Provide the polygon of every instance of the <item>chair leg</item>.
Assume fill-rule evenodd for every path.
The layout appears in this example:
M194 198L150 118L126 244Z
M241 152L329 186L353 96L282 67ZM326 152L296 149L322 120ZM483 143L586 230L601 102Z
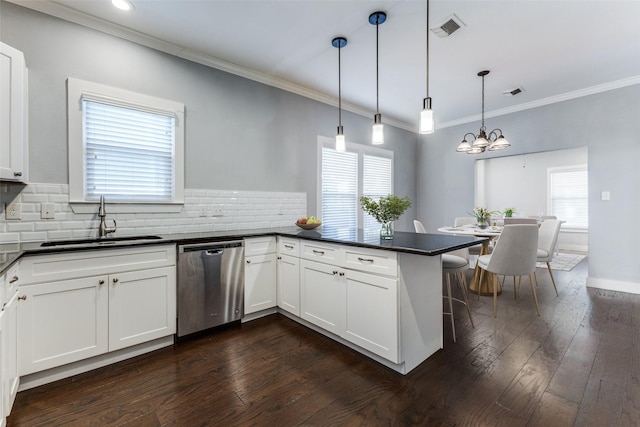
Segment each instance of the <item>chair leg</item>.
M493 286L493 290L494 308L494 318L497 318L497 290L498 286L496 285L497 286Z
M470 309L470 305L468 297L466 279L464 272L460 272L460 277L462 284L463 296L471 323L473 328L475 328L474 322L473 321L472 314Z
M483 279L484 274L484 270L481 268L480 267L480 272L477 289L477 294L478 298L476 299L480 300L480 298L481 290L480 290Z
M557 296L559 296L555 281L554 276L551 269L550 264L549 262L545 263L547 264L548 270L550 274L555 291Z
M531 287L533 295L536 308L538 316L540 316L539 306L537 297L534 284L533 278L531 274L530 273L529 278Z
M456 341L456 336L455 325L453 307L451 293L453 292L451 291L450 274L448 273L446 274L447 294L447 298L449 306L449 314L451 318L451 322L453 338L454 344Z
M517 288L516 285L516 276L513 276L513 280L514 296L514 300L517 300L517 296L519 288L519 284Z

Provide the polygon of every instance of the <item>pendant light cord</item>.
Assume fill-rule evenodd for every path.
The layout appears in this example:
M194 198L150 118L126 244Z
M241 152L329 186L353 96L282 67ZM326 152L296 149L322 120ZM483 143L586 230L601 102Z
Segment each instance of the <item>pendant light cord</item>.
M484 120L485 102L485 85L484 80L485 82L485 77L486 76L482 75L482 108L481 113L482 111L481 118L481 129L484 130L485 128Z
M376 18L376 112L379 113L379 58L379 51L378 40L379 18Z
M341 44L338 45L339 66L339 115L339 126L341 126Z
M429 98L429 0L427 0L427 17L426 40L426 98Z

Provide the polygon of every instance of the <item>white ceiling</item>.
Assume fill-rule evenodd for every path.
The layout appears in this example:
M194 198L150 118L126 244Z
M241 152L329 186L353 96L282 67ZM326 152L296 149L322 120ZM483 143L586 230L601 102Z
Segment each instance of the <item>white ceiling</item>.
M348 45L341 50L343 108L372 117L376 107L375 54L375 26L368 23L369 14L378 10L387 12L387 22L379 26L380 111L384 121L415 131L425 92L426 1L328 0L132 0L136 8L128 14L113 8L108 0L64 0L52 1L8 0L15 3L114 34L187 58L336 105L338 50L331 45L332 38L338 35L348 38ZM486 78L486 117L640 82L640 0L621 1L517 0L487 1L431 0L429 27L437 26L454 13L467 25L446 39L430 35L430 89L437 126L448 126L479 118L481 103L481 81L476 72L486 69L492 71ZM524 92L516 96L504 96L501 92L523 87Z

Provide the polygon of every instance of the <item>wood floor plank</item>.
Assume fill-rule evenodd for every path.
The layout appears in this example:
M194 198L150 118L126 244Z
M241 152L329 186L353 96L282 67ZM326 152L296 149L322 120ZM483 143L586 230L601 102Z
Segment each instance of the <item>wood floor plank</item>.
M463 306L455 314L458 342L453 343L449 323L444 321L444 347L405 377L360 354L281 315L273 315L242 324L234 324L180 341L174 346L30 390L19 393L7 426L171 426L362 426L533 426L638 425L640 406L640 296L586 288L587 262L568 272L556 272L559 297L542 277L538 291L542 315L538 318L526 281L519 299L514 301L512 288L508 285L498 301L498 318L493 317L492 297L471 298L475 329L471 326Z

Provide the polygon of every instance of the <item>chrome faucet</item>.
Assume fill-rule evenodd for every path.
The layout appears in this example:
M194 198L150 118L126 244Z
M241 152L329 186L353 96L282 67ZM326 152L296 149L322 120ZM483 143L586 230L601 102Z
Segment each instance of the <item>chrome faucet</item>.
M110 233L116 232L116 222L117 221L113 220L113 227L107 227L105 221L106 215L104 199L104 196L101 195L100 198L98 216L100 217L99 232L99 238L104 238Z

